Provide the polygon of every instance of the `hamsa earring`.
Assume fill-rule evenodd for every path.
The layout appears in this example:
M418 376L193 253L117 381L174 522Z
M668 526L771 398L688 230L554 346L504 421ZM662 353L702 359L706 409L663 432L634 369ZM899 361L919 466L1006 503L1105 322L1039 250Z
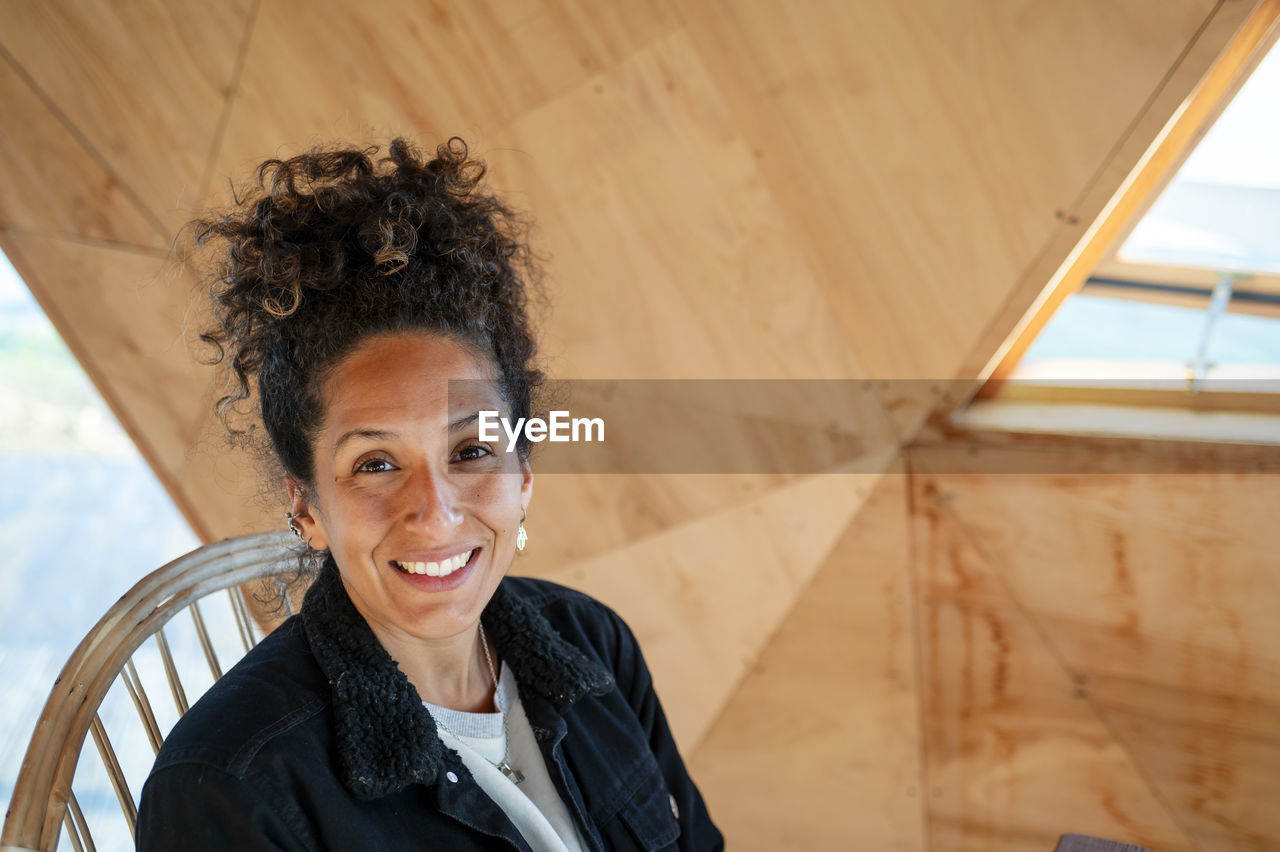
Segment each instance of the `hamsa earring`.
M520 525L517 532L516 541L516 547L517 551L523 551L525 548L528 540L528 536L524 526L525 514L523 511Z

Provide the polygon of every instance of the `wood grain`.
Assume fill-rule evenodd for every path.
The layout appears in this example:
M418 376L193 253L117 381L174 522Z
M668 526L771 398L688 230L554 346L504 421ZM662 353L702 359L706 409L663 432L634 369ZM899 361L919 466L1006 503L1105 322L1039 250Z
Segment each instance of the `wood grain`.
M1277 728L1280 710L1276 705L1229 694L1218 694L1154 687L1145 683L1107 679L1100 683L1091 679L1085 688L1093 701L1103 708L1103 715L1118 741L1126 747L1200 849L1213 852L1274 850L1280 841L1280 817L1274 804L1280 799L1280 733Z
M495 152L494 165L528 193L529 206L537 212L556 263L557 306L546 325L547 346L561 375L570 378L852 378L864 374L832 316L830 302L817 288L793 232L765 187L756 161L687 37L677 34L661 40L583 86L522 119L503 137L510 143ZM556 130L571 124L576 131L567 137Z
M1080 833L1171 851L1196 848L1148 785L1139 767L1086 700L1066 666L982 555L973 546L937 486L923 476L913 482L913 517L922 664L922 691L930 848L952 850L1039 850L1051 848L1061 833Z
M908 565L910 557L906 477L887 473L846 529L692 756L690 764L714 816L734 849L841 849L926 850L916 670L916 650Z
M1280 828L1275 819L1280 709L1280 632L1273 615L1280 603L1280 583L1274 571L1277 533L1272 519L1278 484L1273 475L1149 473L1122 475L955 476L938 478L939 496L986 556L982 558L1014 597L1120 744L1131 756L1180 826L1200 849L1266 849L1280 843Z
M535 544L521 556L521 569L535 574L596 556L724 509L744 505L800 478L795 476L723 474L717 475L686 475L540 474L535 460L535 494L526 525Z
M456 134L487 149L504 126L620 61L675 26L664 1L654 0L603 5L585 0L548 0L529 4L507 0L461 4L400 0L379 3L376 13L343 0L279 0L262 5L246 60L243 81L213 173L240 181L264 157L282 155L324 140L342 139L360 142L402 134L420 137L428 146Z
M21 120L5 120L0 127L0 171L6 178L0 182L0 225L7 230L34 231L67 237L144 246L164 241L162 235L124 190L119 178L82 148L74 135L11 64L0 61L0 98L10 116L21 116Z
M768 187L784 212L860 361L875 378L946 377L1026 266L1032 263L1057 224L1056 213L1073 203L1215 4L1199 0L1162 4L1092 2L1067 4L841 3L810 0L780 6L718 2L693 3L685 14L689 34L761 165Z
M170 2L155 0L115 3L105 0L47 3L26 1L0 4L0 44L76 130L79 141L110 167L146 211L148 220L163 232L159 246L167 246L172 233L190 217L200 199L202 178L233 78L236 61L252 4L251 0L210 3Z
M957 514L1016 596L1032 613L1073 670L1192 690L1268 701L1280 708L1280 631L1272 615L1280 604L1280 584L1275 579L1274 554L1280 545L1270 521L1277 485L1275 476L1240 474L1152 474L1123 476L992 476L942 479Z
M646 654L676 738L687 750L695 747L861 505L878 476L833 474L806 477L739 506L726 509L581 562L540 571L539 576L578 588L613 606L629 622Z

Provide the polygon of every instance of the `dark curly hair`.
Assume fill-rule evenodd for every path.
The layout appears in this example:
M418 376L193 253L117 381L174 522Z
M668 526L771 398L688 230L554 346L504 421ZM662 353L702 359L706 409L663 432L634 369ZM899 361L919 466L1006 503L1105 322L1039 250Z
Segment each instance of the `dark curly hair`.
M244 402L253 401L284 473L309 486L314 478L313 445L325 415L320 394L324 380L345 356L371 336L421 330L447 336L492 361L500 391L515 417L528 417L542 374L532 365L535 343L527 310L528 286L537 284L538 271L525 240L526 228L521 218L481 186L486 167L470 157L465 142L455 137L437 148L434 159L424 159L409 141L394 139L381 159L377 147L316 149L292 158L267 160L256 170L256 180L237 192L234 206L190 224L196 248L214 255L209 277L214 323L199 338L213 348L209 360L228 368L229 389L216 403L217 414L231 433L243 435ZM518 450L527 458L528 439Z

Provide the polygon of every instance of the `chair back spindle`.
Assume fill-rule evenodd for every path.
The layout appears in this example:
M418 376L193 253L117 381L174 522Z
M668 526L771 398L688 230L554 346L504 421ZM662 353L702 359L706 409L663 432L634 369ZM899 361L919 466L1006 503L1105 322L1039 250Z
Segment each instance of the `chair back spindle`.
M115 795L128 835L116 820L116 839L108 848L131 841L136 831L137 800L128 779L133 768L137 790L170 727L208 685L196 685L206 664L214 683L224 674L223 660L240 654L217 642L223 636L246 653L259 641L241 587L262 582L281 592L287 587L280 576L293 573L297 566L295 543L287 533L265 533L224 540L198 549L145 576L111 608L80 643L59 676L35 728L16 781L0 839L0 852L54 852L63 834L76 852L97 852L90 824L101 830L103 817L93 806L110 798L105 792L82 799L91 808L88 817L72 789L82 787L79 769L104 774ZM145 682L148 677L159 678L161 670L177 712L152 703ZM130 706L136 721L114 742L107 729L115 720L106 711ZM79 761L88 737L93 738L101 765ZM199 603L214 604L225 589L228 600L209 611ZM183 609L190 613L191 625L173 621ZM284 613L293 614L292 602L283 594ZM213 609L226 613L221 620L209 618Z

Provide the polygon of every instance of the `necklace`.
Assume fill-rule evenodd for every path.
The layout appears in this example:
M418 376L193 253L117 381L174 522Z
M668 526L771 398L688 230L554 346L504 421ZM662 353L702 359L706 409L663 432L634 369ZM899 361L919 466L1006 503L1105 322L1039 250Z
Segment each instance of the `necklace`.
M503 743L504 751L502 761L495 765L507 778L517 785L524 781L525 777L520 770L511 766L508 758L509 750L509 732L507 716L498 699L499 687L497 673L491 656L483 626L481 624L479 631L482 646L494 687L494 703L502 718L503 726ZM458 739L463 739L437 718L436 723Z
M511 766L508 759L509 747L509 733L507 715L499 700L499 684L496 670L491 656L484 629L482 624L479 624L479 633L482 646L494 686L494 700L495 706L502 716L504 736L504 752L502 762L496 766L501 772L515 784L518 785L526 779L523 773Z

